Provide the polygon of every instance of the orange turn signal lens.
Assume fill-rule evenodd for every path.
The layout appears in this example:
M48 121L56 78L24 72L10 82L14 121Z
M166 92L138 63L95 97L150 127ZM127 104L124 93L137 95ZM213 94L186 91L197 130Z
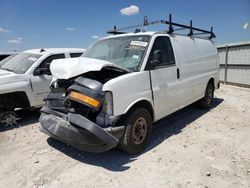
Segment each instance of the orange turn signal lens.
M70 93L70 97L71 97L78 100L82 101L90 105L95 107L96 108L97 108L100 102L97 100L92 98L80 93L73 91Z

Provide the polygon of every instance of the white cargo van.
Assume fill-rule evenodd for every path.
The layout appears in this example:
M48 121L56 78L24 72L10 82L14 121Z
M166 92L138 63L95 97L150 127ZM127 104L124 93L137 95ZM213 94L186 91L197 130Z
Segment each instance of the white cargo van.
M41 130L50 136L83 150L93 152L101 152L106 151L118 145L123 150L132 154L140 152L145 148L149 140L153 123L174 112L198 100L202 107L209 108L212 102L214 90L218 88L219 68L217 60L217 50L210 38L216 37L212 31L207 31L192 27L192 23L188 26L175 23L171 21L158 21L158 23L166 23L170 26L168 31L158 32L137 31L133 33L124 33L116 29L110 32L116 35L106 37L98 41L89 47L82 57L73 59L55 60L51 65L51 72L56 79L52 84L52 89L49 95L45 98L46 104L42 109L42 113L40 118ZM189 29L189 36L175 34L173 26ZM195 37L196 30L210 36L206 38L199 38ZM146 25L153 24L146 21Z

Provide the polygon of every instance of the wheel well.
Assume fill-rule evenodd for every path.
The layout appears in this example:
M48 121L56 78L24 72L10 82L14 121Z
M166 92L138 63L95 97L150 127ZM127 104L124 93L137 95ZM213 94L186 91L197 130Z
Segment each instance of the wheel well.
M151 103L145 100L141 100L143 101L140 101L136 103L131 107L127 113L128 113L128 112L140 107L144 108L148 110L151 116L153 122L154 120L154 111L152 105L150 104Z
M25 108L30 106L30 105L29 101L25 92L14 92L12 93L1 94L0 97L0 109L6 110L10 109L11 110L15 108Z
M215 89L215 85L214 78L210 78L210 81L209 79L208 84L211 83Z

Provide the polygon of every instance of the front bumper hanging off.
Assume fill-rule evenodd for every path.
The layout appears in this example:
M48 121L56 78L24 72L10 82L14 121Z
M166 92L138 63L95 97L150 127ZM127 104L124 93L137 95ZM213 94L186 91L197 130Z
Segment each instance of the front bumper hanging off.
M124 126L116 127L102 128L98 125L84 117L78 114L69 113L65 114L51 109L45 106L41 110L40 122L41 126L40 130L45 133L54 138L63 142L71 145L81 150L98 153L99 152L103 152L115 147L118 143L120 138L123 134L125 128Z

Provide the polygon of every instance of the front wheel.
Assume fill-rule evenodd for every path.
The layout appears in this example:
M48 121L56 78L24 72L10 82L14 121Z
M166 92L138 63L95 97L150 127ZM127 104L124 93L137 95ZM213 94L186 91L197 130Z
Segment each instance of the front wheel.
M124 134L120 141L119 145L122 150L130 154L135 154L139 153L144 150L147 145L148 144L152 129L152 119L150 114L147 109L142 108L138 108L133 111L130 111L124 119L123 123L126 127L125 133Z
M11 127L18 124L17 123L16 121L18 120L17 115L14 111L8 111L6 112L0 113L0 125L2 125L4 127Z
M200 101L200 106L203 108L207 109L211 107L212 102L214 95L214 87L212 83L208 83L207 87L206 88L205 95Z

